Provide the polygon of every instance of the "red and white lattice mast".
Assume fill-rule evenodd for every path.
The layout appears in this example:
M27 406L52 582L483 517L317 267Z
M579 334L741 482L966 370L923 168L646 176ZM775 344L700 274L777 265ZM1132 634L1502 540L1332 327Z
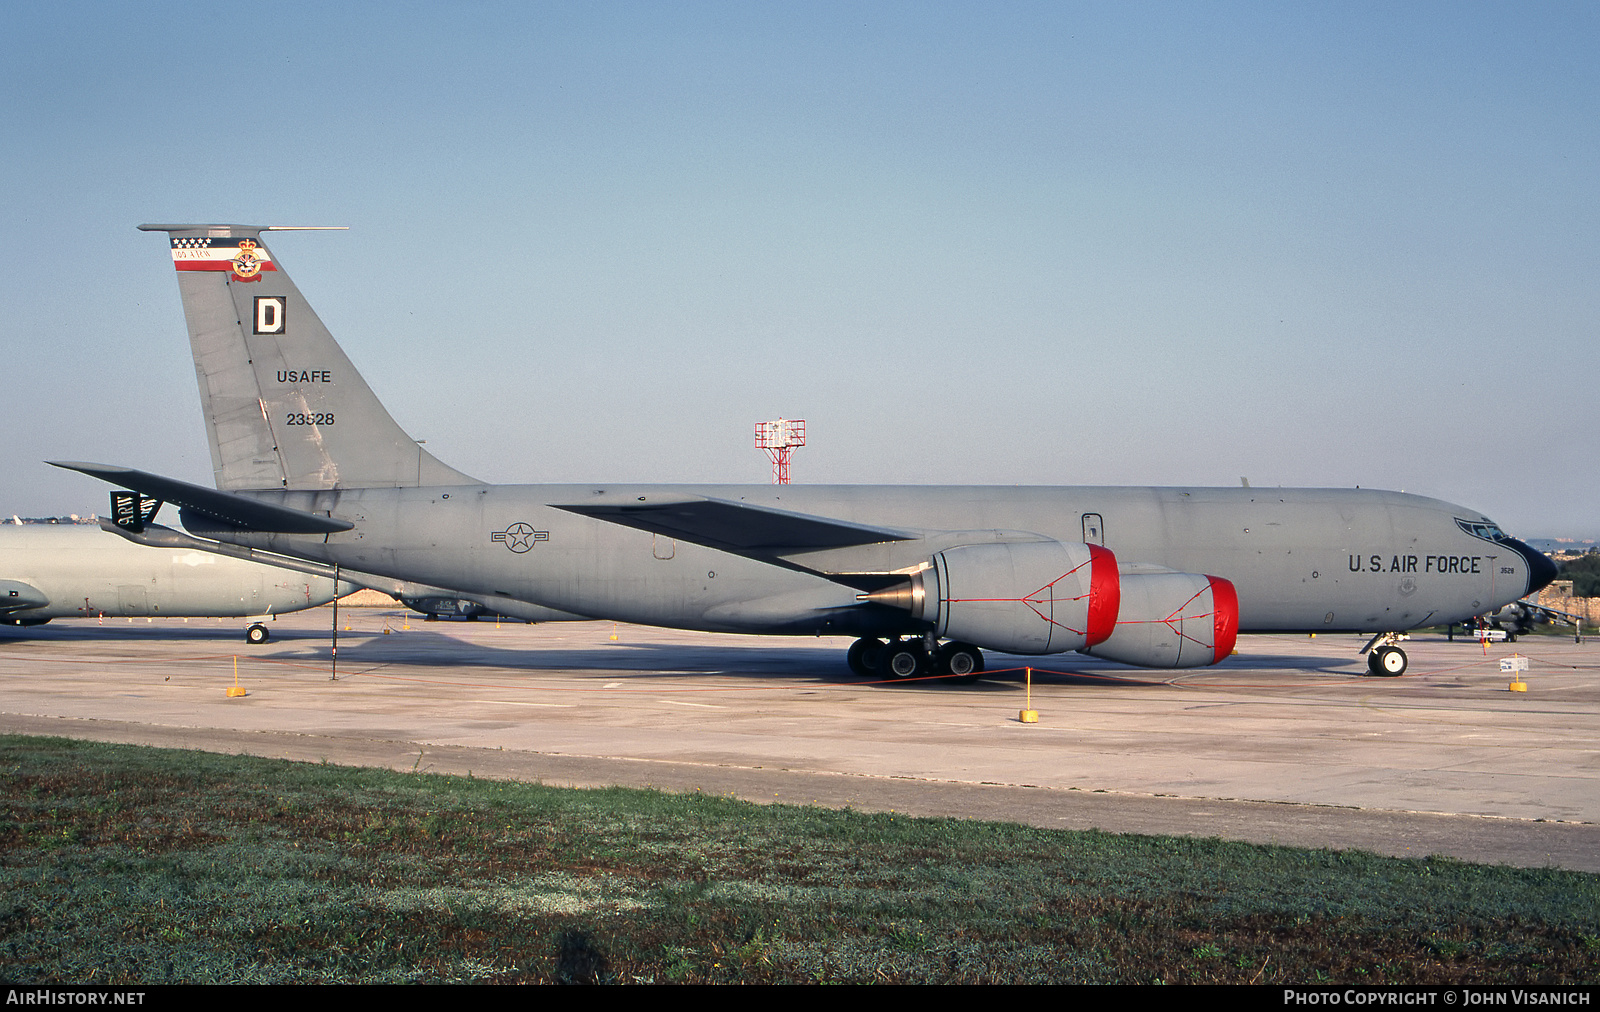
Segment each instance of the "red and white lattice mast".
M773 421L757 422L755 426L755 447L766 450L773 463L773 484L789 484L789 460L793 449L805 445L805 419L778 419Z

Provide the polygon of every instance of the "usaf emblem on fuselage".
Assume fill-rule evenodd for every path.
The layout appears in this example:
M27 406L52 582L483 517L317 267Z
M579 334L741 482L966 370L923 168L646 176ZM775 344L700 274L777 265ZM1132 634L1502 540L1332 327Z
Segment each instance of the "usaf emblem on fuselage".
M512 524L504 531L490 533L492 542L505 544L512 552L521 553L529 551L536 542L548 541L550 532L536 530L530 525L524 522L517 522Z

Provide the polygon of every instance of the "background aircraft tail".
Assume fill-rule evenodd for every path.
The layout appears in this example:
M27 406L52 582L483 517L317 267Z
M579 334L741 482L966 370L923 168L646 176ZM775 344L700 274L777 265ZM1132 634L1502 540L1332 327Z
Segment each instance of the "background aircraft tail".
M190 337L214 467L216 487L223 490L394 487L471 484L477 481L439 462L399 427L342 351L262 240L261 235L284 227L213 224L145 224L139 229L168 233Z

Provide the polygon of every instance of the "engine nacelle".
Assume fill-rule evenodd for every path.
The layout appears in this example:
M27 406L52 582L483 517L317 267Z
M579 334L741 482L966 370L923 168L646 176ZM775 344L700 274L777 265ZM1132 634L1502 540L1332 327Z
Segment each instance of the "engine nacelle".
M1223 578L1187 573L1139 573L1120 576L1121 604L1114 631L1103 641L1082 649L1085 654L1143 667L1162 668L1198 667L1217 663L1233 651L1239 626L1237 593L1232 583Z
M862 596L867 600L906 608L914 617L931 623L936 635L999 651L1021 654L1048 654L1076 650L1101 642L1111 635L1118 612L1119 584L1116 562L1111 552L1099 546L1043 541L1035 542L980 544L948 549L933 556L930 566L912 575L907 585Z

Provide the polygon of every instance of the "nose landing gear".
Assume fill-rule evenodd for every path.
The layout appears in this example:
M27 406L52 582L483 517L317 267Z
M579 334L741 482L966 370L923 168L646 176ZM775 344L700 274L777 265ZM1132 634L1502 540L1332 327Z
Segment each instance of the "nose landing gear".
M1408 657L1398 644L1408 637L1401 633L1383 633L1373 637L1364 649L1371 674L1386 677L1397 677L1405 673L1408 666Z

